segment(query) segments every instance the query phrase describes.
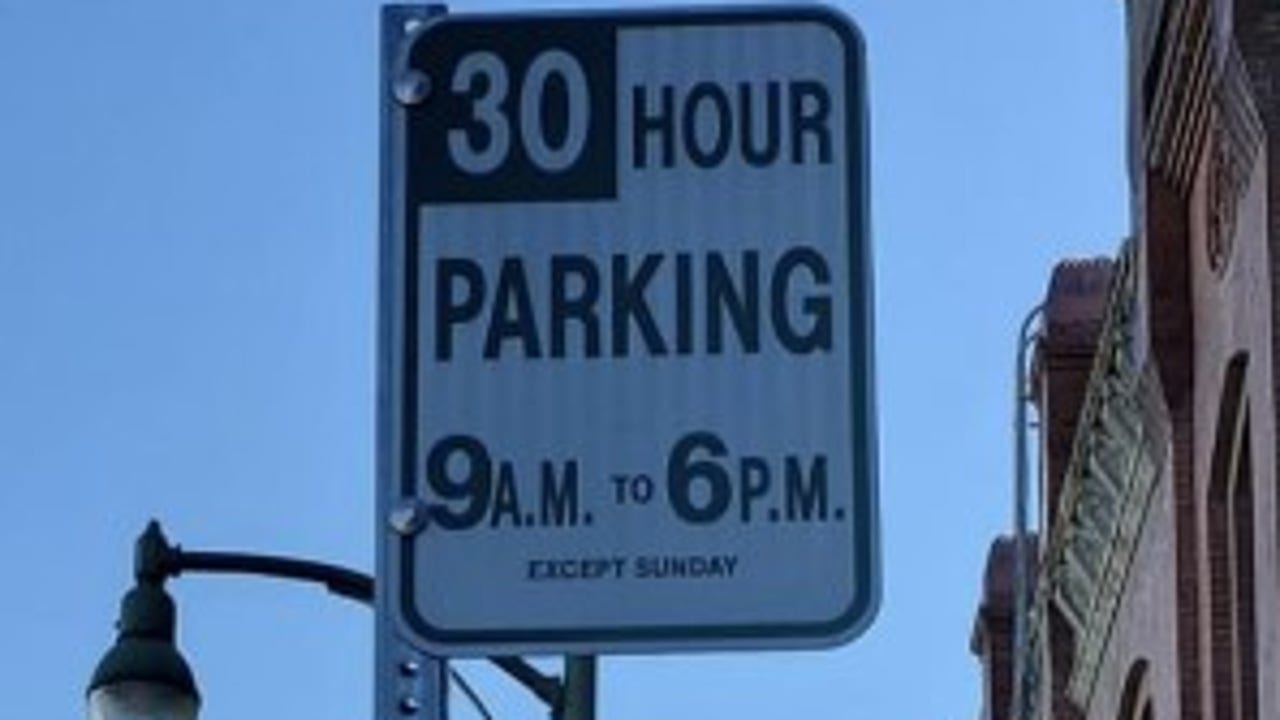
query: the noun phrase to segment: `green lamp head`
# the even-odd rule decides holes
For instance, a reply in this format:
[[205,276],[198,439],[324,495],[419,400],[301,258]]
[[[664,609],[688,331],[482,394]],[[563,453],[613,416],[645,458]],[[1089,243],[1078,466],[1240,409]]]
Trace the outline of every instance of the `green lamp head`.
[[[87,689],[89,720],[195,720],[199,706],[199,696],[190,668],[174,644],[176,613],[174,603],[163,588],[163,579],[139,572],[137,585],[128,592],[122,601],[117,640],[99,662]],[[139,542],[140,551],[147,541],[152,527]]]

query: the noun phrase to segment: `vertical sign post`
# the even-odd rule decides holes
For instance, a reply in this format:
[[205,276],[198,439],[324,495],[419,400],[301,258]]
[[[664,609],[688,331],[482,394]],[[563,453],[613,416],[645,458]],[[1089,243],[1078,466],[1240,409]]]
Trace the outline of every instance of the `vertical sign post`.
[[[389,395],[398,389],[397,370],[387,356],[387,348],[398,341],[401,317],[396,314],[402,289],[399,264],[403,249],[400,207],[403,203],[404,164],[397,154],[404,143],[402,110],[396,95],[411,100],[410,88],[395,86],[414,38],[431,19],[444,13],[443,6],[399,6],[384,7],[381,20],[380,123],[380,237],[381,250],[379,336],[377,476],[379,483],[399,472],[395,448],[400,442],[388,420],[396,415],[397,401]],[[387,720],[411,716],[421,720],[445,720],[448,716],[448,672],[445,660],[429,655],[398,630],[392,619],[394,605],[388,592],[389,559],[379,548],[375,584],[375,720]],[[390,511],[391,498],[378,491],[376,506],[379,528]]]

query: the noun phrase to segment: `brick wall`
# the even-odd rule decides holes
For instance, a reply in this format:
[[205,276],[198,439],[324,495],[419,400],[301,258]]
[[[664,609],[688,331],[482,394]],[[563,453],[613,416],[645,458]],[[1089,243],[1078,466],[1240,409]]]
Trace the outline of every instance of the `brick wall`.
[[[1014,624],[1016,545],[1012,537],[1002,536],[992,543],[987,558],[983,581],[983,590],[971,640],[971,650],[979,659],[983,667],[984,705],[982,720],[1009,720],[1012,695],[1014,652]],[[1029,547],[1027,554],[1029,572],[1034,573],[1034,552]]]
[[1111,262],[1107,259],[1061,261],[1052,272],[1045,299],[1043,332],[1036,350],[1034,378],[1035,396],[1044,431],[1041,438],[1041,450],[1046,472],[1042,480],[1042,528],[1052,526],[1077,422],[1104,314],[1111,277]]
[[[1280,597],[1280,492],[1277,487],[1280,374],[1275,361],[1280,348],[1280,2],[1273,0],[1186,0],[1130,3],[1130,154],[1139,293],[1134,348],[1157,370],[1171,431],[1165,466],[1151,501],[1102,659],[1099,678],[1088,707],[1076,709],[1062,702],[1057,689],[1070,658],[1070,631],[1059,623],[1050,637],[1054,698],[1042,719],[1067,720],[1079,710],[1087,720],[1115,720],[1131,700],[1130,680],[1139,668],[1157,720],[1275,720],[1280,714]],[[1059,264],[1049,282],[1043,338],[1035,360],[1044,460],[1042,527],[1052,526],[1087,381],[1107,283],[1105,262],[1091,261]],[[1247,452],[1248,497],[1240,501],[1230,537],[1253,536],[1247,553],[1225,547],[1221,505],[1211,505],[1211,493],[1222,493],[1224,420],[1224,385],[1232,366],[1242,370],[1243,439],[1234,446]],[[1004,621],[990,614],[984,656],[995,693],[1007,690]],[[1244,701],[1225,681],[1247,676],[1249,665],[1238,659],[1243,648],[1256,668],[1256,706]],[[1257,608],[1253,625],[1238,619],[1242,590]],[[1148,118],[1155,95],[1161,96],[1159,119]],[[1244,81],[1230,84],[1236,61]],[[1152,39],[1161,25],[1168,25],[1160,43]],[[1223,718],[1221,710],[1234,707],[1236,718]],[[1144,13],[1175,13],[1167,17],[1135,17]],[[1222,647],[1237,654],[1224,661]],[[1227,573],[1228,561],[1244,563]]]

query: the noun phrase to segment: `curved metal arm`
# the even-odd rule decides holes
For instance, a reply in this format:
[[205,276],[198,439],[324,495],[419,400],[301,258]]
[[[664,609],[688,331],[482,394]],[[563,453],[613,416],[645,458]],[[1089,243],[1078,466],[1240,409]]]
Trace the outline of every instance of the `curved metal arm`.
[[152,520],[138,540],[135,552],[135,575],[139,582],[162,584],[165,579],[179,576],[185,572],[202,572],[256,575],[284,579],[308,581],[322,584],[333,593],[365,604],[372,604],[374,597],[374,579],[367,574],[330,564],[281,556],[235,552],[201,551],[190,552],[168,542],[157,521]]
[[231,552],[189,552],[176,545],[172,550],[168,576],[175,577],[190,571],[249,574],[320,583],[334,594],[366,604],[372,603],[374,598],[374,580],[369,575],[330,564],[277,556]]
[[[331,564],[280,556],[234,552],[204,551],[186,551],[177,545],[169,544],[157,520],[151,520],[135,545],[134,571],[137,582],[152,585],[162,585],[166,579],[179,576],[185,572],[201,572],[255,575],[323,584],[331,593],[371,606],[374,599],[375,579],[368,574]],[[563,703],[563,684],[559,678],[546,675],[519,657],[490,657],[491,662],[555,710]]]

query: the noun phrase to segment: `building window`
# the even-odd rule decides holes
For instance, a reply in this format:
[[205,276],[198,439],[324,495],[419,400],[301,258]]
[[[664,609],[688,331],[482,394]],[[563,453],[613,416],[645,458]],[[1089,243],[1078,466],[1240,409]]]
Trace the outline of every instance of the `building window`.
[[1254,514],[1249,405],[1245,392],[1246,356],[1238,355],[1229,363],[1221,400],[1207,499],[1207,528],[1209,579],[1209,622],[1211,650],[1211,696],[1214,720],[1257,720],[1257,658],[1254,575]]
[[1154,706],[1149,683],[1149,663],[1145,660],[1139,659],[1132,664],[1127,674],[1122,693],[1117,720],[1155,720]]

